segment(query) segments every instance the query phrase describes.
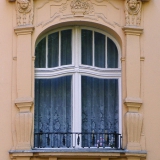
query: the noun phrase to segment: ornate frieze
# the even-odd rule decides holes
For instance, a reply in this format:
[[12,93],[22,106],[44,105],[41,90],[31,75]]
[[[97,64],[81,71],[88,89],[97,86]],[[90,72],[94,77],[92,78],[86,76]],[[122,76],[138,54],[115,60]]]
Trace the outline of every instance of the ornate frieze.
[[33,23],[33,15],[34,17],[33,12],[33,0],[17,0],[16,3],[16,10],[17,20],[17,24],[18,26],[25,25],[32,25]]
[[94,9],[92,4],[87,0],[74,0],[72,1],[70,7],[71,5],[71,10],[74,15],[84,15],[94,12]]
[[125,3],[125,13],[126,25],[131,25],[140,26],[141,20],[141,12],[142,4],[141,0],[126,0]]

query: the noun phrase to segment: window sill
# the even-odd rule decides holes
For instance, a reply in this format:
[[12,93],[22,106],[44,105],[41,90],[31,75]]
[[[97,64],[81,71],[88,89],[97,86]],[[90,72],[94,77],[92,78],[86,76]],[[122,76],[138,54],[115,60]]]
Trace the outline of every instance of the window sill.
[[22,157],[36,157],[41,158],[39,157],[44,157],[48,158],[47,160],[49,160],[49,156],[50,157],[62,158],[84,158],[85,156],[86,160],[88,158],[95,158],[102,159],[102,157],[111,158],[118,158],[118,159],[122,158],[133,157],[142,158],[146,158],[147,152],[145,151],[136,151],[120,150],[104,148],[81,148],[69,149],[71,148],[62,149],[56,148],[58,149],[42,149],[24,150],[13,150],[9,151],[10,156],[11,158]]

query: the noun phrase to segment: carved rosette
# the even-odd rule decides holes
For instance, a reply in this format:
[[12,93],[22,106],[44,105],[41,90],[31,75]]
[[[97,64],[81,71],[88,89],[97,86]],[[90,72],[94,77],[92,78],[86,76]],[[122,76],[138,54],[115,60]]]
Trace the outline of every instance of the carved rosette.
[[125,13],[126,25],[131,25],[140,26],[141,20],[141,12],[142,4],[141,0],[126,0],[125,3]]
[[34,17],[33,12],[33,0],[17,0],[16,3],[16,10],[17,20],[17,24],[18,26],[25,25],[32,25],[33,23],[33,15]]
[[74,15],[77,16],[83,16],[90,13],[94,12],[94,9],[92,4],[87,0],[74,0],[72,1],[70,7],[71,5],[71,10]]

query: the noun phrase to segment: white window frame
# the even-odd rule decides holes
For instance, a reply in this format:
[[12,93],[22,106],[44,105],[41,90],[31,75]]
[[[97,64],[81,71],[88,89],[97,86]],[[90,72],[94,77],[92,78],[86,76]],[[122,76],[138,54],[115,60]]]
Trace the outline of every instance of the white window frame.
[[[121,50],[119,45],[115,38],[113,37],[109,34],[104,31],[97,29],[89,27],[77,26],[73,27],[67,27],[55,30],[50,32],[42,37],[37,41],[36,46],[45,36],[46,38],[46,68],[35,68],[35,79],[45,79],[56,78],[64,76],[71,75],[72,77],[72,115],[72,124],[72,132],[81,132],[81,76],[88,76],[96,78],[111,79],[118,79],[118,83],[119,105],[119,133],[122,134],[122,102],[121,75],[121,65],[120,60]],[[85,29],[98,32],[104,34],[106,37],[106,44],[107,42],[107,37],[109,37],[115,44],[117,48],[118,52],[118,68],[102,68],[85,65],[81,64],[81,29]],[[66,30],[68,29],[72,29],[72,64],[68,65],[65,65],[52,68],[47,68],[48,62],[48,56],[47,58],[48,52],[48,35],[55,32],[59,31],[59,35],[61,30]],[[81,147],[81,143],[80,145],[77,145],[73,140],[73,145],[77,148]],[[107,44],[105,49],[107,53]],[[106,67],[107,65],[107,58],[106,60]],[[59,52],[60,50],[60,44],[59,46]],[[59,59],[59,65],[60,63],[60,57]],[[93,61],[94,63],[94,59],[93,57]],[[94,53],[94,48],[93,51]]]

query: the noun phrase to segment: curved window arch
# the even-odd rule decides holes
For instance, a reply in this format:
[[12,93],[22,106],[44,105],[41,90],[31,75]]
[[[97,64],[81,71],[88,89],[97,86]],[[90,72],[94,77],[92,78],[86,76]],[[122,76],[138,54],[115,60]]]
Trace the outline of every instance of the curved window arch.
[[106,33],[96,29],[85,27],[80,27],[76,26],[76,27],[61,29],[51,32],[38,41],[35,51],[36,56],[35,65],[35,138],[34,136],[35,143],[35,147],[42,148],[73,147],[100,147],[117,147],[119,142],[116,137],[121,131],[121,125],[120,116],[121,112],[120,108],[121,102],[121,83],[120,54],[120,48],[116,40]]

